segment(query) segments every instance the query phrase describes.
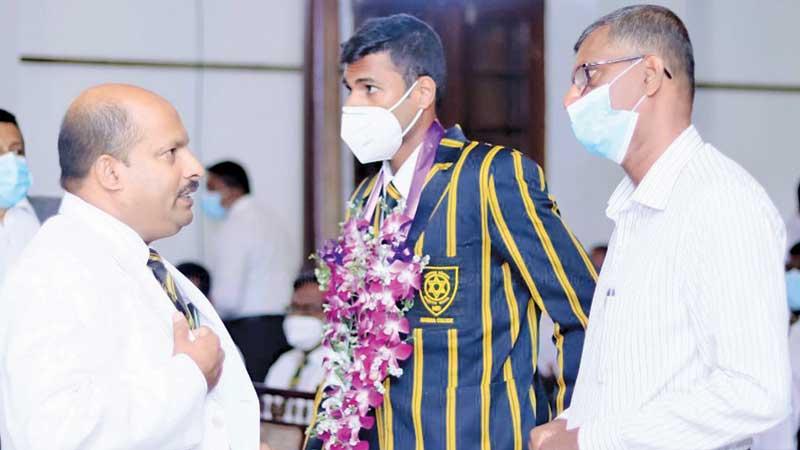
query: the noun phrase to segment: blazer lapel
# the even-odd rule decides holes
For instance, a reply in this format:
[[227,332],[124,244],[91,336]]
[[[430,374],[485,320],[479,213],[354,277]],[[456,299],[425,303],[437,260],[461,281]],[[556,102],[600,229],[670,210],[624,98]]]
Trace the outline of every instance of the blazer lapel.
[[452,169],[461,154],[461,150],[468,141],[459,127],[455,126],[447,130],[444,137],[439,145],[433,166],[429,172],[421,196],[418,208],[408,236],[409,247],[413,247],[419,237],[422,233],[435,212],[441,198],[450,184]]

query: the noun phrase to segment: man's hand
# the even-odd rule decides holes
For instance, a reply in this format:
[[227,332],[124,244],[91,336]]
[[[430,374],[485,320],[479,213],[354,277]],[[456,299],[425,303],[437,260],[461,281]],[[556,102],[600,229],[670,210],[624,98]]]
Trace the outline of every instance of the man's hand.
[[571,430],[566,430],[567,421],[562,419],[556,419],[555,421],[536,427],[531,431],[529,441],[528,450],[579,450],[578,443],[578,428]]
[[173,316],[174,346],[173,355],[184,353],[191,358],[199,368],[206,380],[209,393],[217,384],[221,375],[225,354],[221,347],[219,337],[207,327],[201,327],[194,331],[195,340],[191,341],[190,336],[191,332],[186,318],[177,311]]

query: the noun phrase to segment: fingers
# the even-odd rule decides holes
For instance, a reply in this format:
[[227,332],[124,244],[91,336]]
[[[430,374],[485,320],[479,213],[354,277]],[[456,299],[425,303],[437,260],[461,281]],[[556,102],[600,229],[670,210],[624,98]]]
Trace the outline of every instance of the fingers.
[[546,434],[543,428],[546,426],[540,426],[531,430],[530,435],[528,448],[531,450],[540,450]]
[[173,326],[173,334],[175,342],[189,342],[189,325],[185,317],[181,313],[176,311],[172,316]]
[[215,388],[219,381],[220,380],[223,369],[224,352],[220,352],[221,355],[217,363],[214,367],[210,375],[207,380],[208,387],[210,391]]

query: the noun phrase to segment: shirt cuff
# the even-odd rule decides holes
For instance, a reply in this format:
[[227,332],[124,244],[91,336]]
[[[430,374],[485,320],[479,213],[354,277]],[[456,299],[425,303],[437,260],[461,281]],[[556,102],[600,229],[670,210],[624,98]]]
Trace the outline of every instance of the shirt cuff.
[[582,424],[578,432],[578,438],[579,450],[625,450],[626,448],[623,443],[620,433],[620,429],[607,421],[601,420]]

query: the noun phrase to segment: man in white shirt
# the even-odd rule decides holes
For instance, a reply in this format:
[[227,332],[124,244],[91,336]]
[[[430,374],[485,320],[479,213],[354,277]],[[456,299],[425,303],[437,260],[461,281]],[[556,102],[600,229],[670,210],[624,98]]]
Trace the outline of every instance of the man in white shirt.
[[2,280],[7,271],[14,263],[28,243],[39,229],[40,222],[53,215],[59,202],[57,198],[42,197],[28,198],[27,193],[32,181],[25,157],[25,143],[15,115],[0,108],[0,280]]
[[680,19],[665,7],[638,5],[617,10],[588,27],[576,44],[576,64],[571,87],[564,101],[577,139],[591,152],[620,163],[627,175],[610,199],[607,214],[615,223],[608,254],[598,281],[589,318],[589,325],[572,403],[555,421],[532,430],[529,446],[535,450],[689,449],[748,448],[752,436],[780,422],[790,412],[790,376],[787,335],[788,320],[784,279],[785,226],[763,188],[746,171],[705,142],[691,123],[694,83],[694,62],[689,34]]
[[294,283],[294,291],[288,313],[283,325],[284,332],[291,349],[280,356],[270,369],[264,381],[265,385],[270,388],[308,392],[315,392],[326,376],[322,363],[330,351],[321,345],[322,341],[324,313],[323,308],[323,294],[320,289],[313,271],[307,271],[300,274]]
[[209,266],[213,282],[210,298],[244,357],[248,372],[253,381],[261,381],[278,356],[289,348],[282,330],[283,317],[291,294],[292,280],[299,264],[299,253],[292,246],[279,217],[267,213],[251,194],[249,178],[241,165],[231,161],[223,161],[208,167],[207,195],[203,197],[201,205],[207,216],[217,222],[209,235],[212,239]]
[[4,450],[60,449],[65,450],[155,449],[164,450],[252,450],[259,446],[259,407],[257,397],[227,332],[206,298],[187,279],[149,247],[153,241],[173,235],[192,221],[192,196],[204,171],[188,147],[188,135],[177,112],[166,100],[144,89],[126,85],[103,85],[86,90],[72,103],[63,120],[58,142],[62,186],[67,190],[59,214],[45,223],[8,275],[0,295],[0,431]]

